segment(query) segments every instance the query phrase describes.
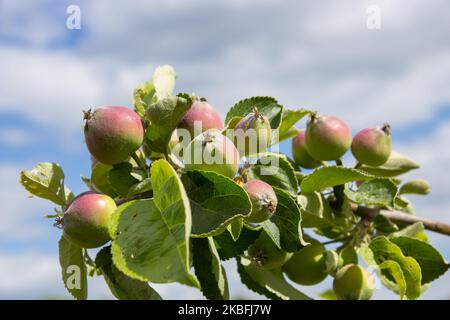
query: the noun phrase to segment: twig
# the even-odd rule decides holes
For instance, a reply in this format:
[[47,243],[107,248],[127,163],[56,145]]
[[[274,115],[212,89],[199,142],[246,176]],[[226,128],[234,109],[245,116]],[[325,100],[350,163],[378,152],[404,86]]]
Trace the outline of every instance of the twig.
[[379,214],[380,214],[395,223],[409,224],[408,225],[420,222],[423,224],[425,229],[436,232],[442,234],[450,236],[450,225],[445,223],[429,219],[408,214],[400,211],[394,210],[387,210],[379,208],[369,208],[361,206],[352,205],[352,209],[355,214],[361,217],[369,216],[374,217]]
[[131,156],[137,164],[144,172],[145,173],[147,174],[148,168],[146,164],[144,163],[146,162],[142,162],[138,155],[135,153],[134,152]]

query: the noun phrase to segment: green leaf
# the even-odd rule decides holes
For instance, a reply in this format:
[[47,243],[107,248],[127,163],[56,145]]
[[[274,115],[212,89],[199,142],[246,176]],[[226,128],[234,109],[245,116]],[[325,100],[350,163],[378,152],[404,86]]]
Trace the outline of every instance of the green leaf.
[[358,264],[358,262],[359,262],[357,253],[354,247],[348,245],[338,251],[341,266],[344,266],[348,264]]
[[154,72],[152,79],[155,90],[157,100],[162,100],[167,98],[171,96],[173,92],[175,87],[175,83],[177,76],[175,71],[173,67],[169,65],[163,65],[157,67]]
[[369,174],[381,177],[395,177],[402,174],[406,173],[412,170],[417,169],[420,167],[416,162],[405,156],[397,152],[393,151],[390,156],[390,157],[386,163],[380,166],[376,167],[372,167],[363,165],[364,166],[359,167],[359,170],[369,173]]
[[431,191],[431,187],[428,182],[422,179],[416,179],[408,182],[402,185],[399,191],[399,194],[411,194],[426,195],[430,193]]
[[[379,264],[379,268],[382,274],[389,274],[389,279],[384,276],[381,278],[384,284],[389,288],[394,291],[398,293],[400,297],[406,296],[407,285],[406,281],[405,276],[399,263],[392,260],[387,260]],[[395,284],[395,286],[392,286],[392,280]]]
[[123,197],[127,196],[131,187],[139,182],[132,174],[133,166],[128,162],[124,162],[114,166],[108,173],[108,177],[112,187],[119,196]]
[[146,117],[150,120],[150,124],[146,131],[147,142],[150,149],[154,152],[166,153],[169,141],[173,132],[181,121],[192,104],[192,99],[188,96],[184,95],[182,96],[178,96],[168,97],[149,106],[146,112]]
[[374,228],[378,231],[382,233],[389,233],[394,232],[399,230],[398,226],[392,222],[386,217],[382,215],[376,215],[374,221]]
[[240,259],[242,259],[243,258],[239,257],[236,259],[237,263],[237,270],[240,276],[241,282],[250,290],[258,294],[265,296],[270,299],[273,300],[281,300],[281,298],[265,287],[264,284],[260,284],[256,279],[254,279],[252,274],[248,273],[248,272],[244,266],[244,265],[240,263]]
[[59,258],[64,286],[73,297],[79,300],[83,300],[87,299],[87,272],[82,248],[70,242],[63,236],[62,236],[58,243],[59,247]]
[[135,111],[142,117],[144,116],[146,111],[150,105],[158,101],[166,98],[172,95],[175,85],[176,77],[176,73],[172,66],[168,65],[163,65],[156,68],[153,74],[152,79],[139,86],[133,91],[132,102],[135,108]]
[[336,186],[345,184],[349,182],[356,181],[363,181],[373,179],[374,177],[368,174],[358,170],[344,167],[340,166],[329,166],[317,169],[312,173],[303,179],[301,185],[301,191],[303,194],[310,193],[316,191],[320,191],[324,189]]
[[404,212],[409,213],[414,215],[415,214],[415,210],[410,200],[409,200],[403,196],[398,195],[395,199],[394,204],[394,209]]
[[49,200],[56,204],[63,206],[67,205],[74,197],[73,193],[65,186],[64,181],[65,177],[62,169],[58,164],[54,163],[45,162],[39,164],[30,171],[21,171],[20,178],[20,182],[25,189],[33,195],[45,199]]
[[134,89],[132,97],[132,102],[134,106],[135,111],[142,117],[144,116],[148,106],[155,102],[156,102],[155,88],[152,81],[150,80]]
[[284,108],[283,111],[281,124],[275,134],[274,142],[280,142],[287,139],[293,137],[298,134],[298,130],[294,126],[297,122],[307,115],[312,111],[304,109],[293,110]]
[[288,283],[284,278],[281,269],[268,270],[264,270],[254,265],[249,259],[243,257],[237,258],[238,267],[238,271],[241,277],[242,282],[251,290],[257,293],[262,294],[272,299],[293,300],[311,300],[311,298],[299,291]]
[[325,227],[336,226],[335,221],[335,216],[328,203],[319,192],[314,192],[312,193],[304,194],[297,196],[297,202],[300,207],[302,215],[302,228],[321,228]]
[[152,190],[151,178],[146,178],[140,182],[137,183],[130,188],[127,196],[130,197],[147,192]]
[[268,118],[272,129],[276,129],[280,126],[282,117],[282,113],[283,107],[278,104],[277,100],[271,97],[252,97],[247,99],[242,100],[235,104],[229,111],[226,116],[225,123],[229,123],[234,117],[243,117],[252,112],[255,107]]
[[189,245],[191,225],[191,212],[188,198],[182,184],[174,170],[166,160],[158,160],[151,165],[151,179],[155,198],[128,202],[120,206],[113,215],[110,227],[110,233],[113,239],[112,248],[113,260],[115,264],[122,272],[131,277],[143,281],[148,281],[158,283],[178,282],[193,286],[198,286],[196,279],[189,271]]
[[449,263],[445,261],[441,254],[432,246],[427,242],[414,238],[402,236],[404,237],[390,238],[391,242],[395,243],[400,248],[404,255],[414,258],[420,266],[422,277],[421,284],[427,284],[444,274],[449,268]]
[[296,178],[294,169],[285,156],[273,153],[267,153],[258,159],[256,164],[248,169],[245,174],[248,180],[261,180],[269,184],[273,187],[277,187],[286,191],[296,196],[298,189],[298,183]]
[[111,197],[116,197],[117,193],[111,184],[109,180],[109,173],[113,167],[109,165],[106,165],[101,163],[97,163],[92,169],[91,178],[91,183],[96,191],[103,193]]
[[392,207],[394,206],[394,200],[396,196],[398,191],[397,186],[393,182],[388,179],[375,179],[364,183],[355,191],[348,189],[344,190],[345,195],[352,201],[358,204],[373,205],[385,206]]
[[410,225],[400,230],[389,235],[389,238],[395,238],[405,236],[414,238],[420,235],[425,230],[424,226],[422,222],[417,222],[415,223]]
[[190,202],[192,213],[192,236],[197,237],[207,237],[217,235],[224,231],[228,225],[237,219],[245,217],[249,215],[251,211],[251,203],[247,194],[241,186],[237,184],[231,179],[213,172],[201,171],[188,171],[182,176],[182,180],[187,192]]
[[261,228],[257,229],[251,228],[247,225],[245,223],[237,240],[233,239],[233,238],[229,232],[224,232],[214,237],[219,255],[222,260],[227,260],[235,257],[244,253],[244,252],[250,245],[254,243],[261,233]]
[[198,238],[192,240],[193,244],[193,264],[195,272],[201,286],[201,290],[206,298],[210,300],[220,300],[229,299],[228,283],[225,271],[221,264],[220,258],[215,246],[212,238]]
[[115,297],[121,300],[161,300],[161,296],[152,288],[151,288],[147,282],[143,282],[129,277],[117,269],[117,267],[113,264],[111,252],[111,246],[102,248],[98,253],[95,260],[95,264],[101,271],[108,286]]
[[398,294],[402,299],[405,297],[407,284],[400,264],[392,260],[386,260],[380,263],[375,258],[374,252],[370,248],[368,243],[359,248],[358,252],[361,256],[367,265],[376,269],[383,284],[389,289],[393,291]]
[[278,202],[275,214],[268,220],[261,223],[261,225],[278,247],[286,251],[291,252],[297,251],[307,244],[303,239],[301,224],[301,216],[300,209],[290,195],[286,192],[278,188],[274,187],[274,190],[278,200]]
[[[398,263],[403,273],[406,284],[406,289],[405,294],[408,299],[417,299],[421,293],[421,270],[420,266],[416,260],[409,256],[405,256],[402,251],[401,248],[384,236],[378,236],[371,241],[368,246],[372,253],[374,262],[378,265],[380,265],[386,261],[393,261]],[[394,281],[395,277],[394,275],[383,270],[382,274],[387,277],[388,280]],[[368,255],[362,255],[364,259]],[[370,265],[370,261],[365,261]]]
[[243,219],[238,219],[236,220],[235,220],[230,224],[227,227],[227,229],[234,241],[236,241],[238,240],[243,227],[244,223]]

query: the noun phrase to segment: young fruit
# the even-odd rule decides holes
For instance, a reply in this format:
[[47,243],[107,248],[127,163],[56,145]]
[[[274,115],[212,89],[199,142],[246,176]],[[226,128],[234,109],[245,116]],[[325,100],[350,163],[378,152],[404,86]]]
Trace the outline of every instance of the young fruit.
[[305,130],[299,130],[299,133],[292,140],[292,151],[294,160],[297,165],[306,169],[313,169],[321,165],[321,162],[312,158],[306,149],[305,138]]
[[190,134],[192,139],[201,133],[207,130],[212,129],[223,130],[223,125],[220,117],[213,107],[209,104],[205,98],[200,98],[195,101],[187,112],[178,127],[188,130]]
[[110,217],[117,207],[113,199],[106,195],[94,192],[86,192],[79,195],[70,203],[61,220],[64,236],[70,241],[84,248],[94,248],[99,247],[109,241],[110,237],[108,231],[108,225]]
[[249,155],[265,151],[270,146],[271,140],[271,128],[270,123],[267,117],[256,109],[247,115],[238,122],[233,131],[233,136],[234,142],[238,149],[241,155]]
[[248,249],[248,254],[254,263],[259,267],[263,269],[268,270],[281,267],[291,255],[291,254],[277,247],[273,241],[267,234],[266,232],[262,232],[259,237]]
[[374,288],[374,280],[372,276],[368,272],[368,271],[358,265],[354,264],[349,264],[341,268],[336,274],[335,278],[333,282],[333,289],[337,298],[340,300],[369,300],[372,296]]
[[324,161],[336,160],[345,154],[350,147],[352,142],[352,137],[349,129],[345,123],[337,117],[331,116],[312,114],[306,128],[305,137],[306,148],[308,152],[314,159]]
[[187,146],[183,153],[184,164],[186,170],[195,170],[212,171],[221,174],[230,178],[234,177],[238,171],[239,167],[239,155],[238,151],[230,139],[222,135],[221,131],[214,129],[210,129],[195,137]]
[[326,254],[325,247],[320,242],[314,241],[311,244],[294,253],[292,257],[287,261],[283,267],[283,270],[288,277],[290,279],[296,283],[302,285],[314,285],[319,283],[324,280],[327,276]]
[[390,126],[386,124],[384,126],[380,126],[364,129],[357,133],[353,140],[351,148],[353,155],[361,164],[372,166],[379,166],[385,163],[388,159],[391,153],[391,143]]
[[272,187],[268,184],[262,181],[258,180],[249,180],[243,187],[249,196],[252,203],[252,211],[249,217],[246,218],[246,221],[254,223],[259,223],[264,221],[270,218],[275,214],[278,201],[275,193]]
[[85,119],[86,121],[84,129],[85,140],[90,153],[97,160],[102,163],[112,165],[125,161],[142,145],[144,136],[144,131],[140,117],[131,109],[124,107],[109,106],[111,107],[98,107],[94,112],[89,111],[85,112]]

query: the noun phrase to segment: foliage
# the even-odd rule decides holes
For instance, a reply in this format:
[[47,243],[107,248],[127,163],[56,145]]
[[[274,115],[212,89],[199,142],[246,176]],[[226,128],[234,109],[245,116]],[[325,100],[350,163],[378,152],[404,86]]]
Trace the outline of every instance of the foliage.
[[[77,299],[87,299],[88,275],[101,274],[117,299],[162,299],[149,283],[178,283],[199,288],[207,299],[226,299],[230,297],[226,272],[222,264],[223,260],[235,259],[241,280],[251,290],[272,299],[311,299],[286,280],[283,268],[263,269],[246,252],[263,231],[277,248],[286,252],[289,257],[319,239],[326,243],[339,243],[336,250],[326,249],[324,254],[328,275],[333,276],[344,266],[362,261],[375,270],[384,285],[398,294],[401,299],[417,299],[427,285],[448,271],[449,264],[427,240],[422,223],[400,224],[382,215],[360,216],[355,208],[398,210],[409,214],[413,211],[411,202],[405,197],[409,194],[427,195],[431,189],[424,179],[402,182],[399,176],[420,167],[415,161],[394,151],[385,163],[377,167],[363,165],[345,166],[339,158],[333,163],[322,162],[314,171],[302,171],[296,163],[276,150],[277,143],[297,135],[296,123],[306,116],[318,116],[306,108],[287,109],[272,97],[252,97],[237,102],[226,115],[226,128],[232,130],[239,121],[255,109],[267,116],[272,132],[272,149],[242,159],[238,175],[232,179],[215,172],[201,170],[185,171],[182,163],[176,162],[168,143],[196,97],[185,94],[173,95],[176,75],[171,66],[158,67],[151,80],[135,88],[132,98],[134,109],[141,118],[146,130],[144,144],[156,158],[145,158],[142,151],[131,155],[128,161],[112,166],[95,162],[90,175],[83,179],[89,189],[113,197],[118,206],[109,223],[111,242],[102,247],[93,261],[89,258],[87,250],[72,243],[63,236],[59,242],[60,263],[65,287]],[[44,162],[30,170],[21,172],[20,182],[31,195],[51,201],[56,205],[57,214],[49,217],[56,218],[56,225],[61,224],[64,212],[74,197],[64,180],[64,173],[59,164]],[[252,210],[252,202],[242,185],[249,180],[262,180],[272,187],[277,198],[276,213],[267,220],[257,224],[245,221]],[[332,291],[327,291],[319,297],[336,299]]]

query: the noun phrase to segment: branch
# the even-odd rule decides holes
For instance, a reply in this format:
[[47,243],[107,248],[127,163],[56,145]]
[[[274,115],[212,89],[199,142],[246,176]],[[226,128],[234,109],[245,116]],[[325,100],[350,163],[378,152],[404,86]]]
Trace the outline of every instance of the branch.
[[146,162],[141,161],[141,160],[137,154],[135,153],[134,152],[131,156],[133,159],[137,164],[144,172],[145,173],[147,174],[148,170],[148,168],[146,164],[144,163]]
[[442,234],[450,236],[450,225],[443,222],[433,220],[412,215],[400,211],[394,210],[386,210],[379,208],[369,208],[361,206],[352,205],[352,209],[355,214],[361,217],[365,217],[369,216],[374,217],[379,214],[382,215],[390,220],[395,223],[406,224],[410,225],[415,223],[420,222],[424,225],[425,229],[436,232]]

